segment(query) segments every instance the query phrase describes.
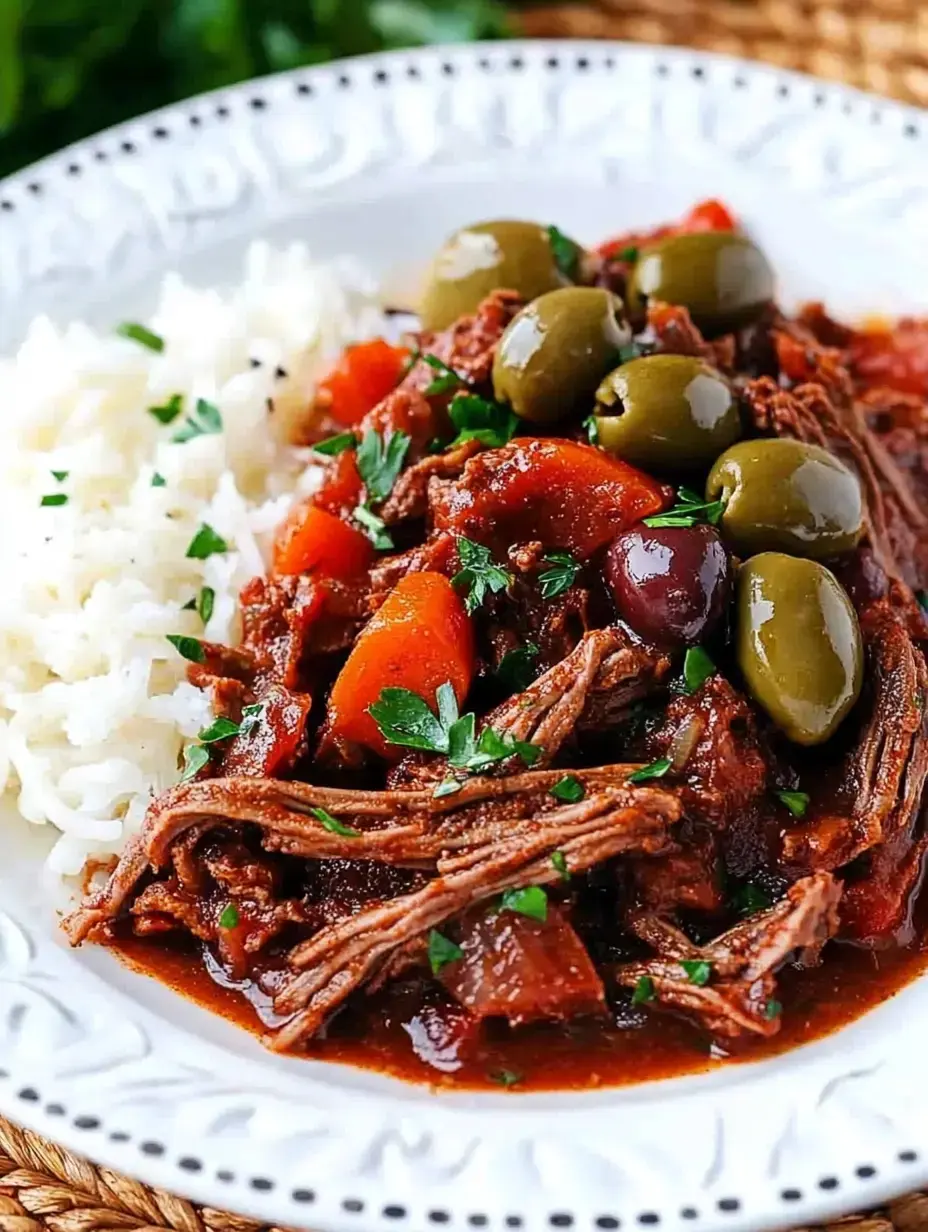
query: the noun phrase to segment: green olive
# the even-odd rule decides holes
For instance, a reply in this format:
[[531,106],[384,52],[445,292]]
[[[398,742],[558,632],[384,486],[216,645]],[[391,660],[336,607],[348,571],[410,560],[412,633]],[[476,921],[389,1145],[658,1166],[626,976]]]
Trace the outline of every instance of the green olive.
[[[433,262],[420,306],[420,317],[425,330],[444,330],[463,315],[473,313],[484,298],[496,289],[512,289],[528,301],[546,292],[571,284],[571,278],[559,267],[547,227],[531,222],[504,220],[474,224],[455,232],[444,244]],[[569,250],[573,242],[562,237]]]
[[595,420],[598,442],[606,450],[641,468],[675,472],[706,468],[725,449],[741,436],[741,422],[737,404],[724,378],[700,359],[670,354],[659,354],[635,359],[621,365],[606,377],[597,390]]
[[819,560],[854,549],[862,534],[864,511],[859,480],[842,462],[821,447],[789,439],[754,439],[737,443],[718,458],[709,475],[706,486],[706,499],[725,502],[720,527],[725,538],[743,557],[764,551],[779,550]]
[[751,559],[739,570],[736,600],[736,649],[738,661],[750,694],[791,741],[808,746],[821,743],[831,736],[860,695],[863,660],[860,627],[850,600],[834,575],[820,563],[776,553],[765,553]]
[[620,348],[631,340],[631,329],[622,317],[623,303],[606,289],[587,287],[573,287],[547,292],[522,309],[508,326],[499,343],[493,366],[493,387],[496,400],[509,404],[519,418],[546,424],[562,419],[581,407],[588,406],[596,388],[617,359]]
[[672,236],[642,251],[635,266],[628,288],[628,304],[633,316],[643,315],[647,298],[687,307],[696,325],[705,333],[715,335],[738,329],[755,321],[774,296],[774,273],[762,251],[746,237],[735,232],[705,232]]

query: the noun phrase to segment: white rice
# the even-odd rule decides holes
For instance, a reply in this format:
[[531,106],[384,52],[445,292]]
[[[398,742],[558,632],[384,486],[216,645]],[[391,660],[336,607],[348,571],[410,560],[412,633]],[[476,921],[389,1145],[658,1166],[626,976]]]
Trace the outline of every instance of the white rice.
[[[210,719],[207,698],[185,681],[186,664],[165,637],[179,633],[227,643],[237,638],[237,592],[250,577],[264,571],[268,542],[296,492],[310,491],[319,473],[300,452],[281,444],[288,414],[307,405],[313,373],[348,342],[387,331],[373,282],[350,261],[316,265],[302,245],[276,252],[261,242],[248,251],[242,285],[227,295],[188,286],[175,275],[165,279],[157,311],[147,325],[165,341],[163,353],[77,323],[61,330],[43,317],[33,323],[16,357],[0,361],[0,792],[15,792],[20,813],[32,823],[49,823],[61,832],[48,863],[55,876],[79,873],[88,857],[118,852],[139,825],[151,796],[177,780],[181,749]],[[182,393],[186,412],[202,397],[219,407],[224,430],[179,444],[170,442],[182,421],[163,426],[146,409],[163,404]],[[229,551],[197,561],[184,556],[193,537],[204,523],[229,543]],[[215,607],[207,625],[183,606],[205,586],[215,589]],[[43,495],[66,494],[66,505],[42,507]]]

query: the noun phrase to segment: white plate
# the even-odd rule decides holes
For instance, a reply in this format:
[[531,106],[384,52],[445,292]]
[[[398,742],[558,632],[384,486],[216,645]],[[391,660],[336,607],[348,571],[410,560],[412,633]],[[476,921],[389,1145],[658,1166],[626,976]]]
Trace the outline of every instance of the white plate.
[[[787,299],[821,295],[842,313],[928,309],[928,122],[921,112],[775,70],[688,52],[604,44],[479,45],[375,57],[272,78],[175,106],[80,144],[0,185],[0,326],[7,346],[38,309],[111,321],[143,311],[157,275],[170,265],[204,281],[228,281],[247,238],[307,236],[318,252],[355,251],[382,271],[421,261],[454,225],[477,217],[519,215],[550,219],[584,239],[676,215],[700,196],[721,195],[747,220],[780,271]],[[374,1232],[435,1226],[606,1229],[634,1226],[751,1229],[809,1221],[841,1208],[860,1207],[928,1180],[928,982],[922,981],[848,1029],[785,1057],[617,1092],[550,1095],[441,1095],[352,1069],[266,1055],[249,1036],[121,968],[102,950],[66,951],[36,887],[42,838],[19,824],[12,846],[5,827],[0,865],[0,1112],[116,1168],[208,1203],[248,1212],[269,1223]]]

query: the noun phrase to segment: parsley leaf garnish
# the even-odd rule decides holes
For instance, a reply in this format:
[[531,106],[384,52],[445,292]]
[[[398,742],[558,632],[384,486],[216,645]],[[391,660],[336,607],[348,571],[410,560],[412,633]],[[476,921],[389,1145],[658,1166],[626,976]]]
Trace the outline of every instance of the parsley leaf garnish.
[[687,975],[689,982],[697,986],[703,986],[707,984],[711,975],[711,967],[710,963],[704,960],[681,960],[680,965]]
[[539,575],[538,579],[542,597],[546,599],[553,598],[569,589],[573,584],[581,568],[580,564],[569,554],[565,552],[555,552],[544,557],[544,561],[553,567]]
[[460,791],[463,786],[463,781],[449,777],[444,779],[437,785],[432,794],[433,798],[443,798],[455,794]]
[[221,928],[228,930],[235,928],[240,922],[239,912],[234,904],[228,903],[224,908],[219,917],[218,923]]
[[764,1018],[771,1020],[779,1016],[782,1011],[782,1005],[778,1000],[770,998],[766,1003],[764,1010]]
[[388,550],[395,545],[391,535],[386,529],[386,525],[382,518],[372,512],[367,505],[362,503],[357,506],[352,514],[354,518],[363,528],[377,550]]
[[537,675],[533,661],[539,653],[539,647],[534,643],[529,641],[505,653],[495,671],[497,678],[514,692],[520,692],[529,686]]
[[335,456],[355,446],[356,438],[353,432],[346,431],[318,442],[312,446],[314,452],[327,456]]
[[205,652],[202,644],[197,638],[181,635],[166,635],[166,639],[175,647],[182,657],[193,663],[203,663],[205,659]]
[[183,406],[183,395],[179,393],[174,393],[165,404],[157,406],[148,406],[148,411],[161,425],[171,424],[182,412]]
[[571,874],[568,867],[566,857],[562,851],[556,849],[551,856],[551,862],[553,866],[559,874],[562,881],[566,882],[571,879]]
[[368,708],[385,740],[393,744],[423,751],[447,754],[451,766],[476,774],[499,761],[517,754],[526,765],[532,765],[541,754],[541,749],[535,745],[503,737],[491,728],[484,728],[478,739],[475,733],[476,719],[473,712],[459,716],[457,701],[452,686],[446,682],[436,690],[437,715],[418,694],[404,688],[386,688],[381,691],[379,699]]
[[117,327],[116,334],[136,342],[145,347],[157,353],[164,352],[164,339],[140,323],[124,322]]
[[638,784],[665,776],[671,765],[671,759],[663,757],[627,776],[627,782],[631,784]]
[[738,888],[729,898],[729,905],[742,916],[750,916],[771,906],[772,902],[771,896],[760,887],[752,883],[748,883]]
[[47,494],[42,496],[40,502],[40,507],[59,507],[68,504],[69,498],[67,494],[61,493]]
[[645,1004],[653,1000],[655,996],[655,992],[653,979],[649,976],[643,975],[636,982],[632,996],[632,1004],[636,1005]]
[[924,590],[919,590],[915,592],[915,596],[920,606],[925,614],[928,614],[928,591]]
[[595,445],[599,444],[599,433],[597,416],[592,414],[584,420],[582,425],[586,430],[588,440],[590,444]]
[[202,744],[188,745],[183,751],[184,766],[180,781],[186,782],[192,779],[210,760],[210,753],[208,748]]
[[559,800],[569,803],[575,803],[581,801],[585,795],[585,789],[582,783],[575,775],[567,774],[555,783],[548,793]]
[[448,964],[459,960],[464,957],[464,951],[460,946],[433,928],[428,935],[428,953],[429,963],[433,974],[437,975]]
[[548,240],[555,263],[561,274],[571,281],[576,281],[579,270],[579,266],[582,250],[579,245],[565,235],[554,224],[547,227]]
[[457,541],[457,548],[462,568],[451,580],[453,586],[464,591],[466,611],[471,614],[481,606],[488,591],[495,594],[505,590],[512,582],[512,574],[494,564],[489,549],[462,536]]
[[202,587],[196,600],[196,609],[204,625],[208,623],[213,613],[215,600],[215,592],[213,588],[205,586]]
[[638,261],[639,249],[635,246],[629,246],[618,252],[619,259],[625,262],[632,263]]
[[374,429],[366,431],[357,450],[357,467],[366,487],[369,500],[373,502],[382,502],[388,497],[401,470],[410,444],[410,435],[401,431],[390,432],[385,438]]
[[518,418],[511,409],[497,402],[486,399],[476,394],[461,393],[454,398],[449,407],[449,416],[458,433],[450,444],[449,449],[473,439],[490,448],[501,447],[511,440],[519,424]]
[[209,744],[224,740],[238,734],[240,730],[240,725],[224,717],[218,717],[207,727],[199,731],[198,738],[202,744]]
[[810,794],[800,791],[777,791],[776,796],[794,817],[800,819],[805,816],[810,802]]
[[517,1071],[507,1070],[506,1068],[492,1071],[487,1075],[492,1081],[504,1087],[508,1088],[522,1081],[524,1075]]
[[172,443],[184,443],[200,435],[218,434],[222,432],[223,425],[220,411],[214,404],[202,398],[198,398],[193,412],[186,417],[183,424],[171,438]]
[[421,356],[422,361],[439,374],[423,391],[425,397],[440,395],[462,387],[469,383],[456,372],[456,371],[434,354],[426,353]]
[[360,837],[359,831],[345,825],[323,808],[310,808],[311,815],[318,820],[326,831],[345,837]]
[[529,886],[521,888],[508,890],[503,893],[501,900],[502,909],[512,911],[543,922],[547,919],[547,893],[541,886]]
[[53,471],[50,472],[55,480],[58,482],[64,482],[69,476],[69,471]]
[[620,347],[618,351],[618,358],[619,364],[624,364],[640,357],[645,353],[643,347],[633,341]]
[[652,528],[665,527],[691,527],[701,523],[718,524],[724,510],[724,502],[720,500],[706,502],[697,492],[681,487],[677,493],[677,501],[668,511],[642,519],[644,524]]
[[190,559],[204,560],[214,554],[219,554],[228,551],[229,546],[224,539],[207,524],[203,522],[188,546],[185,556]]
[[683,668],[685,691],[689,694],[693,694],[711,677],[716,673],[716,666],[708,654],[699,646],[688,648],[685,656]]
[[162,487],[166,486],[166,481],[163,475],[158,472],[154,472],[151,479],[151,487]]

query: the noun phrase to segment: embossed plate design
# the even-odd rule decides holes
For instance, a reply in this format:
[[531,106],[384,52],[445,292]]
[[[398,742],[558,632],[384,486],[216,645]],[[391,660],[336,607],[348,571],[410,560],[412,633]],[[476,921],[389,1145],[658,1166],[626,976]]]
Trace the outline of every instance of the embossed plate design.
[[[723,195],[746,220],[780,271],[786,299],[821,297],[842,312],[928,310],[928,118],[912,109],[772,69],[689,52],[608,44],[511,43],[377,56],[272,78],[192,100],[102,134],[0,184],[0,347],[11,346],[35,311],[113,321],[144,311],[158,275],[171,266],[206,282],[231,281],[247,239],[304,236],[320,254],[354,250],[384,274],[423,260],[454,225],[479,217],[518,215],[551,219],[583,240],[674,215],[703,195]],[[758,1229],[808,1221],[844,1207],[859,1207],[928,1180],[928,983],[921,981],[838,1035],[775,1060],[615,1092],[437,1096],[377,1075],[265,1054],[251,1037],[121,968],[103,951],[67,952],[37,880],[45,837],[13,817],[0,834],[0,1111],[149,1183],[282,1224],[364,1232],[449,1227],[617,1229],[633,1227]]]

